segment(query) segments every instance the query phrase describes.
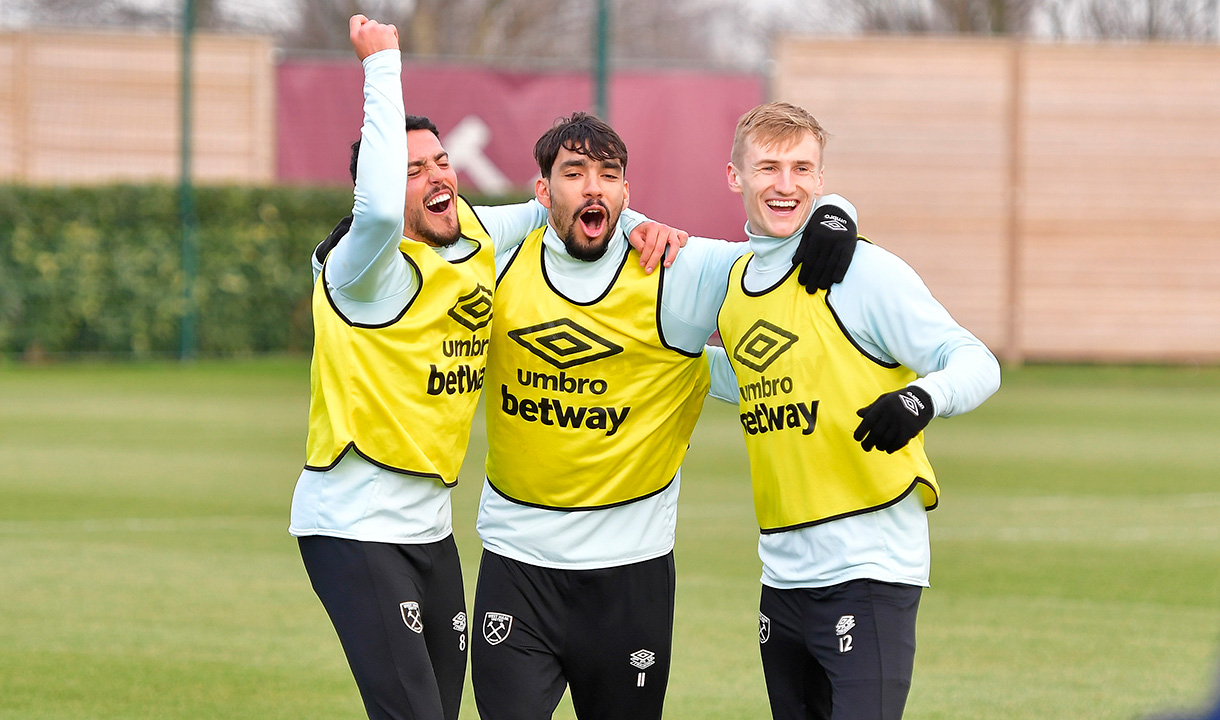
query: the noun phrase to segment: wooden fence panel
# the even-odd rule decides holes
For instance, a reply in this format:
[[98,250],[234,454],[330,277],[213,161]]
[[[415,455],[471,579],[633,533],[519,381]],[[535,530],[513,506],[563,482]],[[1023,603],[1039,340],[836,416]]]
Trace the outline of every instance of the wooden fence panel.
[[786,40],[779,46],[772,95],[806,106],[835,134],[826,152],[828,191],[842,192],[860,206],[862,232],[910,261],[949,310],[1007,360],[1220,361],[1220,131],[1220,48],[1195,46],[1077,45],[938,39]]
[[[176,180],[180,171],[180,38],[174,36],[58,32],[51,34],[0,35],[0,175],[7,180],[32,183]],[[195,38],[193,104],[194,178],[202,182],[271,182],[274,178],[274,76],[270,41],[266,38],[200,35]]]
[[825,151],[826,192],[839,192],[858,206],[861,233],[901,256],[916,269],[954,317],[994,348],[1005,341],[1006,276],[1008,204],[1008,130],[1010,96],[1003,84],[1010,48],[986,42],[856,41],[825,41],[787,40],[778,47],[773,99],[789,101],[809,109],[832,136]]
[[1072,46],[1028,45],[1025,50],[1024,120],[1021,257],[1022,341],[1025,354],[1036,358],[1143,360],[1220,360],[1220,131],[1220,48],[1161,46]]

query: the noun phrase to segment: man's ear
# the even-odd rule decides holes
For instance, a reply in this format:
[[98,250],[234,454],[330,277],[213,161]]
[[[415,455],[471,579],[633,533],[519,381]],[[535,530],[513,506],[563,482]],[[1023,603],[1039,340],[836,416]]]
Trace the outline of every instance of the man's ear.
[[737,171],[732,162],[728,162],[726,169],[726,172],[729,188],[732,192],[740,194],[743,192],[741,188]]
[[629,195],[630,197],[629,183],[624,179],[624,202],[623,204],[624,208],[629,207]]
[[551,207],[551,199],[549,191],[549,184],[545,178],[540,178],[536,181],[535,190],[536,198],[548,211]]

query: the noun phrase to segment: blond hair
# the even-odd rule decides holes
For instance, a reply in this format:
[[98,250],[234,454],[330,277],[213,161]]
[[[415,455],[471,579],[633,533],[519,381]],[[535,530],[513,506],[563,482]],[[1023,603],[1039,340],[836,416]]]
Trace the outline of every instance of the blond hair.
[[761,145],[786,148],[800,141],[806,133],[811,133],[819,144],[819,150],[824,150],[829,135],[816,119],[805,109],[787,102],[769,102],[756,107],[741,117],[737,123],[732,147],[731,160],[735,167],[741,168],[744,160],[745,144],[752,139]]

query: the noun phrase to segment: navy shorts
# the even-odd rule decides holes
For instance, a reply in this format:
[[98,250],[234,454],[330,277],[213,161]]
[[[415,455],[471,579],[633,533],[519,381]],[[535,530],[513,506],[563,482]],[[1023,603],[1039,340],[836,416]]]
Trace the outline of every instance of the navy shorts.
[[831,587],[782,590],[763,586],[760,600],[759,639],[765,679],[773,717],[777,720],[898,720],[903,713],[913,674],[916,616],[922,588],[914,586],[858,579]]

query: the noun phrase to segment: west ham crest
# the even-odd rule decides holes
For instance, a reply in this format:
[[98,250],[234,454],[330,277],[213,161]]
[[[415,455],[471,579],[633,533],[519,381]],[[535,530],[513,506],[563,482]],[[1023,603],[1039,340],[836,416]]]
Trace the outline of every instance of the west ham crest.
[[409,601],[400,603],[400,609],[404,623],[411,630],[417,633],[422,633],[423,627],[421,611],[418,603],[413,601]]
[[491,645],[496,645],[504,641],[510,634],[513,620],[513,616],[504,613],[492,612],[487,612],[482,626],[484,639]]

